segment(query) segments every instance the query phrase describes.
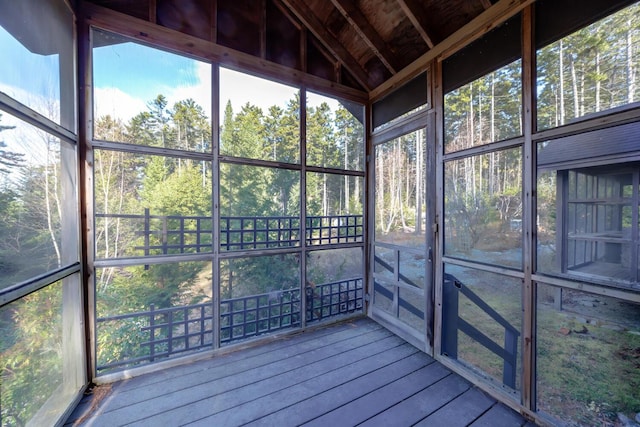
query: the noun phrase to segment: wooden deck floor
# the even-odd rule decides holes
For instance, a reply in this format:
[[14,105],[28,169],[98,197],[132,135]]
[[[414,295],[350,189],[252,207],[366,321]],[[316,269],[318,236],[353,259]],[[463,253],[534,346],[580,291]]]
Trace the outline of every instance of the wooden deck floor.
[[98,403],[94,395],[85,396],[65,425],[102,426],[138,425],[143,426],[232,426],[239,425],[272,426],[291,426],[298,425],[338,427],[356,425],[379,426],[407,426],[411,425],[440,426],[521,426],[527,423],[522,417],[491,398],[417,349],[369,319],[360,319],[281,339],[267,344],[111,384],[111,391]]

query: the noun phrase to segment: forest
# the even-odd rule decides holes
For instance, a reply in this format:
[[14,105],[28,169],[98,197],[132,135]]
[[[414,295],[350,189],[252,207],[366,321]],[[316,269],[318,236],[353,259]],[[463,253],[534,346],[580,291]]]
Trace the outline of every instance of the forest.
[[[637,18],[640,13],[640,5],[636,4],[537,50],[537,129],[542,130],[571,123],[578,119],[640,101],[640,87],[637,82],[640,68],[640,29]],[[522,154],[520,149],[509,148],[500,150],[491,150],[486,154],[462,157],[445,163],[445,254],[516,267],[521,267],[521,258],[484,259],[491,251],[512,252],[520,247],[520,230],[522,218]],[[498,141],[508,140],[522,135],[522,108],[521,61],[517,60],[476,80],[445,94],[444,143],[445,154]],[[538,177],[538,236],[546,241],[553,240],[555,225],[555,181],[546,173]],[[501,232],[502,239],[485,239]],[[537,149],[542,149],[547,143],[541,140]]]
[[[301,161],[309,166],[332,168],[332,173],[310,172],[306,173],[306,215],[364,215],[364,178],[338,171],[364,171],[364,128],[347,108],[332,109],[327,103],[307,108],[306,159],[300,159],[300,98],[294,96],[285,107],[273,106],[265,110],[249,103],[238,107],[226,102],[221,112],[219,180],[213,174],[211,119],[192,98],[171,104],[159,93],[145,109],[126,122],[108,115],[94,119],[94,139],[143,146],[136,150],[94,149],[93,185],[95,258],[105,260],[142,256],[144,209],[156,216],[213,217],[213,188],[220,188],[220,216],[301,217]],[[639,101],[640,87],[637,82],[640,65],[639,4],[544,47],[537,51],[537,126],[539,130],[567,124],[578,118]],[[61,229],[60,142],[48,134],[20,131],[0,118],[0,289],[58,267],[62,256]],[[456,158],[445,163],[445,254],[520,268],[521,257],[484,258],[491,252],[520,252],[522,209],[522,153],[518,147]],[[2,420],[23,426],[62,380],[54,377],[61,360],[61,287],[56,285],[0,309],[2,369]],[[448,153],[522,135],[521,64],[518,60],[445,95],[444,150]],[[139,265],[97,268],[95,278],[97,318],[145,310],[152,304],[159,308],[211,301],[212,263],[196,261],[144,265],[142,260]],[[376,234],[403,233],[410,235],[423,232],[421,218],[425,209],[423,134],[404,137],[376,151]],[[221,266],[221,294],[231,297],[300,286],[300,271],[295,256],[238,257]],[[99,364],[131,357],[140,351],[139,324],[100,328],[97,342]],[[538,180],[538,191],[545,194],[537,211],[555,210],[554,181]],[[307,280],[319,283],[333,278],[326,261],[307,271]],[[19,147],[30,147],[28,139],[35,139],[43,161],[29,163]],[[542,215],[537,229],[552,236],[555,228],[552,215]],[[144,147],[175,150],[166,155],[144,151]],[[183,227],[192,231],[200,225],[194,219]],[[351,265],[342,265],[346,274],[358,270]],[[214,242],[211,223],[208,243]]]

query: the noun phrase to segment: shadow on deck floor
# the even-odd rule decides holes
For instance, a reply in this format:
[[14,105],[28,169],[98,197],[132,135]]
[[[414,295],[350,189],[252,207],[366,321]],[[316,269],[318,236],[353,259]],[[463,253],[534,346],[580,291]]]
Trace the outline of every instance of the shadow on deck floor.
[[94,389],[105,390],[84,397],[65,425],[100,426],[138,425],[143,426],[169,426],[188,425],[211,426],[259,425],[266,426],[347,426],[358,425],[381,426],[403,426],[416,425],[453,427],[458,426],[521,426],[528,423],[520,415],[499,403],[433,359],[369,319],[360,319],[278,339],[267,344],[155,372]]

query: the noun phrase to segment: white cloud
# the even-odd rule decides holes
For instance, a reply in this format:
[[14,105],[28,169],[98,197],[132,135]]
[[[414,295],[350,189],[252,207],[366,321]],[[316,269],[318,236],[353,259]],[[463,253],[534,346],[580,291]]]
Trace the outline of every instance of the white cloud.
[[[107,115],[121,119],[125,124],[133,117],[141,112],[148,111],[148,103],[154,98],[144,99],[134,96],[116,87],[95,87],[94,92],[95,114],[97,118]],[[170,109],[176,102],[191,98],[202,107],[206,115],[211,118],[211,65],[198,62],[192,79],[193,84],[184,84],[173,88],[169,87],[157,88],[158,93],[163,93]]]
[[166,96],[169,108],[171,108],[175,102],[181,101],[189,98],[193,99],[196,103],[202,107],[207,117],[211,118],[211,64],[200,62],[196,62],[195,76],[196,84],[190,85],[182,85],[175,88],[170,88],[165,96]]
[[51,94],[48,96],[41,95],[36,93],[35,88],[28,88],[26,89],[14,86],[0,84],[0,91],[21,103],[53,121],[59,123],[60,108],[59,95],[55,93],[55,88],[51,86],[45,86],[40,90]]
[[94,88],[94,111],[96,119],[108,115],[114,118],[122,119],[123,123],[127,123],[131,118],[143,111],[147,111],[147,106],[145,101],[130,95],[117,88],[110,87],[104,88]]
[[260,107],[265,114],[270,106],[277,105],[284,109],[287,102],[292,99],[298,89],[242,73],[223,68],[220,68],[220,107],[223,112],[228,99],[230,99],[235,113],[239,111],[242,106],[248,103]]

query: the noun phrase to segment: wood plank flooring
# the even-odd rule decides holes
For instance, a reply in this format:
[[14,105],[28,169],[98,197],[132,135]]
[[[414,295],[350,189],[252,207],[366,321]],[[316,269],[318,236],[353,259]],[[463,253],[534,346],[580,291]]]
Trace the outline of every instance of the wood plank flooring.
[[85,396],[65,425],[100,426],[233,426],[240,425],[263,426],[406,426],[413,425],[436,426],[521,426],[527,423],[522,417],[488,396],[425,354],[369,319],[360,319],[284,338],[263,345],[168,369],[112,384],[109,394],[98,401],[97,394]]

